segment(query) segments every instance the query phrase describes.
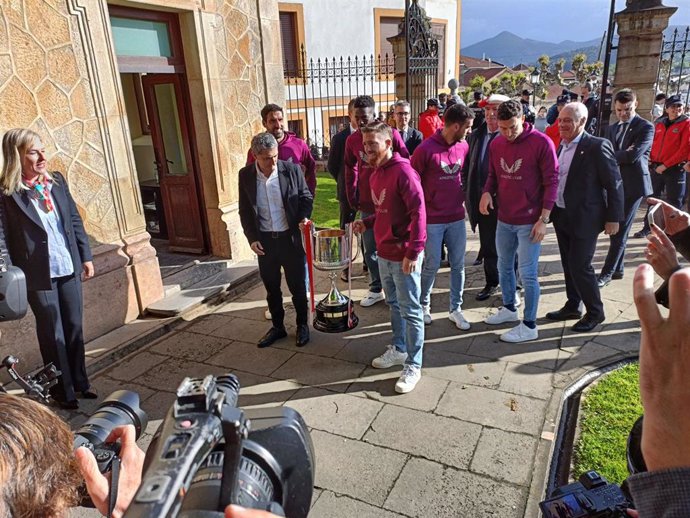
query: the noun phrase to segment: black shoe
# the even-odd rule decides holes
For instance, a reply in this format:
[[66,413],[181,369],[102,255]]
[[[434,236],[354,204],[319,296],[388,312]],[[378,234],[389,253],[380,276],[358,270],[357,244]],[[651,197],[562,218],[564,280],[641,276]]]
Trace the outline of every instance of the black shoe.
[[287,336],[287,333],[284,327],[280,328],[272,327],[258,342],[257,344],[259,348],[267,347],[271,345],[278,340],[283,338]]
[[77,393],[77,396],[81,398],[88,399],[98,399],[98,394],[96,390],[92,387],[90,387],[90,388],[83,391]]
[[492,296],[498,292],[498,286],[492,286],[486,285],[474,298],[479,301],[483,301],[488,299]]
[[564,307],[556,311],[548,312],[545,317],[550,320],[557,321],[562,321],[574,319],[581,319],[583,314],[578,310],[572,310],[564,306]]
[[624,273],[622,272],[614,272],[611,276],[613,280],[620,280],[624,278]]
[[482,265],[483,261],[481,258],[477,258],[472,264],[474,266],[478,266]]
[[305,346],[309,342],[310,338],[310,333],[308,325],[303,324],[297,326],[296,335],[296,346],[301,347]]
[[633,238],[646,238],[648,234],[649,236],[650,230],[643,229],[633,234]]
[[79,409],[79,404],[77,400],[71,400],[67,401],[59,399],[53,398],[54,401],[60,408],[70,410],[75,410]]
[[592,317],[587,314],[571,327],[572,331],[577,332],[588,332],[592,330],[597,326],[602,323],[605,319],[604,315],[597,317]]
[[602,288],[606,286],[611,282],[612,278],[612,274],[600,274],[598,278],[597,283],[599,288]]

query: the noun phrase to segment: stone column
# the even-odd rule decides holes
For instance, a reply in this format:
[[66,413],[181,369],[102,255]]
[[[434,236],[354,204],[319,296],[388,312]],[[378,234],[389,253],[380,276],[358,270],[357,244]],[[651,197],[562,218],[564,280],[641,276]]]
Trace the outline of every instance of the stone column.
[[678,8],[664,6],[660,0],[628,0],[626,9],[616,14],[619,38],[615,77],[615,85],[617,89],[626,87],[631,88],[637,93],[639,104],[637,111],[643,117],[650,118],[655,94],[655,85],[662,47],[663,31],[668,27],[670,18]]

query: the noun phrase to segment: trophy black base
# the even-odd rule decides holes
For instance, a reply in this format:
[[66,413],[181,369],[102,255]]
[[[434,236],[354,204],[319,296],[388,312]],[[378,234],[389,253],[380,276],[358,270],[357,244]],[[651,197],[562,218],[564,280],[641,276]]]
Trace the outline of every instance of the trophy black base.
[[338,305],[326,305],[322,300],[316,307],[316,316],[313,322],[314,329],[326,333],[336,333],[345,332],[356,327],[358,323],[358,319],[353,310],[351,316],[352,326],[348,325],[348,306],[350,302],[349,299],[345,302]]

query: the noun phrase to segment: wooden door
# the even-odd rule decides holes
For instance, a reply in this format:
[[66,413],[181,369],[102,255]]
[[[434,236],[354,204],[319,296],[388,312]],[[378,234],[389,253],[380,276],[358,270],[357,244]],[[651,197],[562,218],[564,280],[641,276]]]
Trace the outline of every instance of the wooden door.
[[170,250],[194,253],[204,253],[204,235],[196,179],[195,163],[192,157],[192,147],[190,143],[190,134],[181,81],[182,74],[147,74],[142,77],[142,83],[149,122],[169,239]]

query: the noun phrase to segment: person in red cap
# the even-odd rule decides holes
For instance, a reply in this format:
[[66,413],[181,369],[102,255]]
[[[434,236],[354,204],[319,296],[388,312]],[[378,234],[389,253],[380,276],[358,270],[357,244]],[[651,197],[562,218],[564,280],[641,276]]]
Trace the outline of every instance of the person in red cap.
[[427,110],[421,113],[420,112],[418,126],[423,135],[424,139],[431,137],[437,130],[443,128],[443,122],[440,117],[439,110],[439,100],[432,98],[427,100]]

